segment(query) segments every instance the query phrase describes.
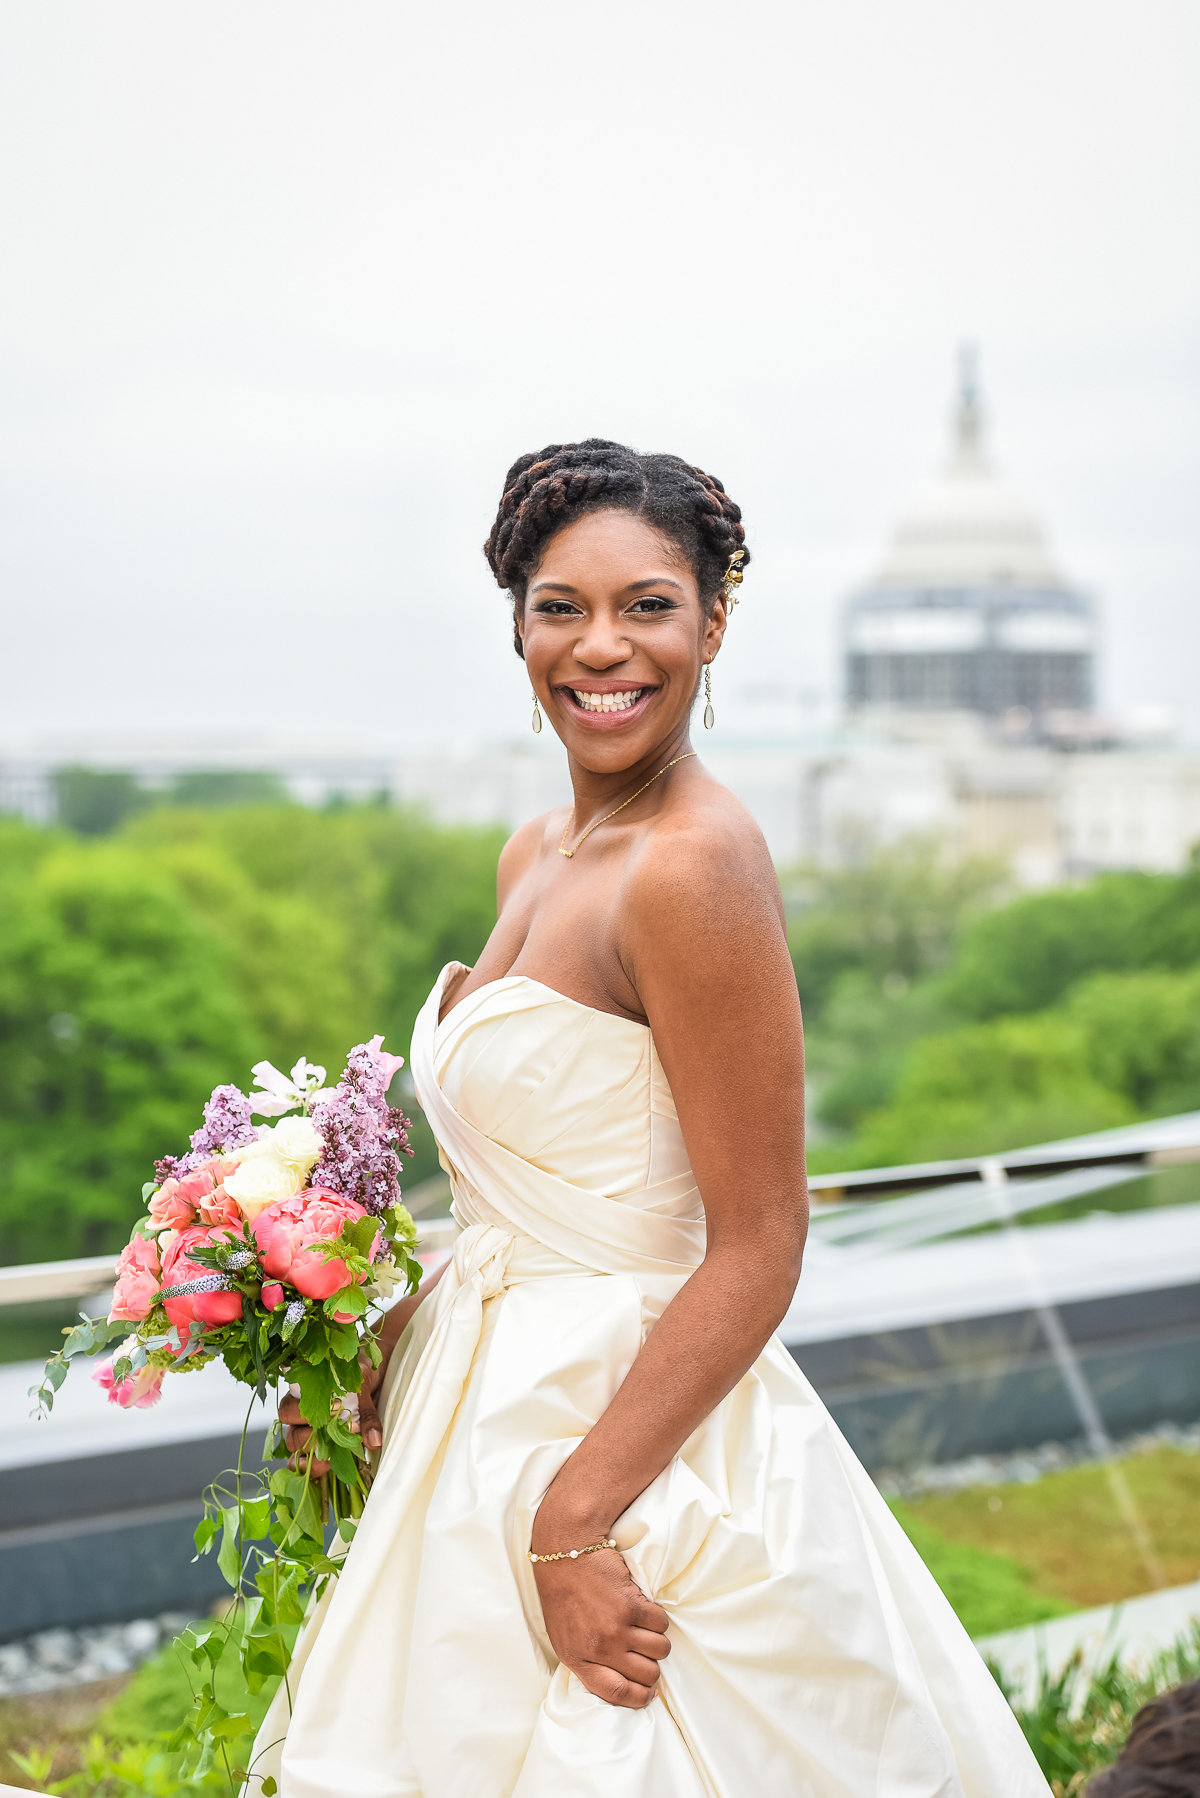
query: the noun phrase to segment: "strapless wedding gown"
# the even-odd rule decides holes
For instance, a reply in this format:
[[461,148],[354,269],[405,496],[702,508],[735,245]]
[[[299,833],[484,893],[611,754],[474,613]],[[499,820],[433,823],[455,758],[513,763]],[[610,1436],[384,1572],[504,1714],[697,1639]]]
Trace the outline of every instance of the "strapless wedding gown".
[[384,1444],[371,1496],[343,1569],[306,1625],[293,1665],[291,1715],[282,1689],[260,1733],[256,1774],[274,1773],[285,1798],[1047,1798],[1047,1788],[999,1691],[941,1593],[786,1349],[776,1340],[612,1529],[636,1581],[669,1613],[672,1648],[655,1699],[643,1712],[607,1706],[557,1662],[544,1631],[528,1549],[535,1509],[555,1473],[612,1399],[659,1315],[704,1254],[705,1223],[668,1085],[647,1027],[574,1001],[523,975],[493,981],[462,999],[439,1026],[441,993],[451,964],[416,1021],[411,1061],[419,1099],[437,1137],[461,1228],[450,1268],[397,1349],[384,1391]]

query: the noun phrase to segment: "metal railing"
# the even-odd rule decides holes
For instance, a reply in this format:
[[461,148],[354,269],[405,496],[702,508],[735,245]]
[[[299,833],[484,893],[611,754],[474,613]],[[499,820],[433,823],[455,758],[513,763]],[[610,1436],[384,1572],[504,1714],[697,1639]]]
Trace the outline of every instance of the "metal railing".
[[[1010,1214],[1033,1209],[1128,1181],[1161,1167],[1200,1160],[1200,1111],[990,1156],[812,1176],[808,1184],[821,1237],[880,1252],[916,1245],[976,1225],[994,1214],[996,1184],[1011,1183],[1007,1203]],[[0,1268],[0,1307],[93,1296],[107,1291],[113,1284],[114,1258],[107,1255]],[[449,1198],[448,1182],[436,1176],[411,1192],[421,1252],[435,1252],[450,1245],[457,1230],[449,1216],[429,1216],[428,1211]],[[891,1199],[885,1209],[861,1202]],[[898,1194],[914,1195],[898,1202]]]

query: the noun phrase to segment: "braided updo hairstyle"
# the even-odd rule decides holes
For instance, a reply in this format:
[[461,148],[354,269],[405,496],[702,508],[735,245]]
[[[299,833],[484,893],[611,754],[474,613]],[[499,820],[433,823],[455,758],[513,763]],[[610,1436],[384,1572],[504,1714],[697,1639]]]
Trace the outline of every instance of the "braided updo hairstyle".
[[642,454],[616,442],[593,438],[571,444],[553,444],[518,459],[508,471],[500,506],[484,551],[497,582],[510,593],[514,607],[514,637],[517,654],[524,656],[517,621],[523,609],[528,580],[550,539],[562,528],[592,510],[621,509],[642,517],[678,545],[693,569],[705,610],[711,610],[735,550],[743,550],[742,568],[750,561],[739,509],[718,479],[669,454]]

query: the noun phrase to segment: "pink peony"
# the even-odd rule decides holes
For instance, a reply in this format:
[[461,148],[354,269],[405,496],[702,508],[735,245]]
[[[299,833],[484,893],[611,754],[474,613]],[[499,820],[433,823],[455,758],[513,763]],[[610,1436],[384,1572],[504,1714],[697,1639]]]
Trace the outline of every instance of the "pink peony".
[[[171,1323],[179,1329],[181,1342],[186,1340],[190,1323],[194,1320],[206,1327],[219,1327],[240,1317],[242,1312],[241,1293],[229,1290],[217,1290],[164,1298],[163,1304]],[[214,1231],[200,1225],[193,1225],[178,1231],[163,1254],[162,1285],[166,1288],[204,1278],[212,1274],[214,1269],[189,1259],[189,1250],[223,1236],[227,1240],[232,1240],[228,1232]]]
[[148,1408],[160,1399],[164,1372],[146,1365],[119,1381],[114,1380],[112,1360],[97,1366],[92,1377],[105,1391],[109,1401],[125,1408]]
[[140,1322],[148,1316],[156,1300],[160,1283],[160,1270],[158,1246],[154,1239],[134,1236],[122,1252],[116,1268],[117,1276],[109,1321],[122,1320]]
[[283,1286],[277,1282],[268,1282],[263,1285],[261,1291],[261,1300],[265,1308],[269,1310],[277,1309],[285,1301],[285,1294]]
[[287,1281],[296,1291],[313,1300],[324,1300],[352,1282],[346,1263],[337,1258],[327,1260],[312,1251],[310,1244],[336,1239],[345,1225],[368,1215],[362,1206],[325,1188],[315,1187],[273,1203],[262,1211],[251,1226],[258,1245],[264,1271],[278,1281]]

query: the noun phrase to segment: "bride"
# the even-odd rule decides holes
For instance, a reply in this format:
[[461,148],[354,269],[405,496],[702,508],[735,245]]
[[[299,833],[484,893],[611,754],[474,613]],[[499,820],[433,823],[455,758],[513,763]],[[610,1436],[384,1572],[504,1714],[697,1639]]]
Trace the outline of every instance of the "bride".
[[[806,1226],[801,1017],[775,874],[757,826],[690,748],[690,715],[722,642],[747,556],[740,512],[717,480],[675,458],[590,439],[524,456],[512,467],[485,554],[513,603],[515,643],[533,685],[533,730],[548,720],[567,749],[574,805],[521,827],[499,859],[497,924],[476,966],[445,968],[416,1023],[411,1060],[419,1100],[437,1136],[461,1231],[449,1265],[383,1322],[378,1414],[365,1397],[361,1428],[378,1461],[373,1489],[345,1567],[305,1626],[289,1678],[264,1722],[249,1791],[272,1775],[283,1798],[1042,1798],[1047,1790],[1004,1700],[939,1590],[775,1333],[797,1286]],[[282,1408],[296,1452],[308,1435],[293,1399]]]

